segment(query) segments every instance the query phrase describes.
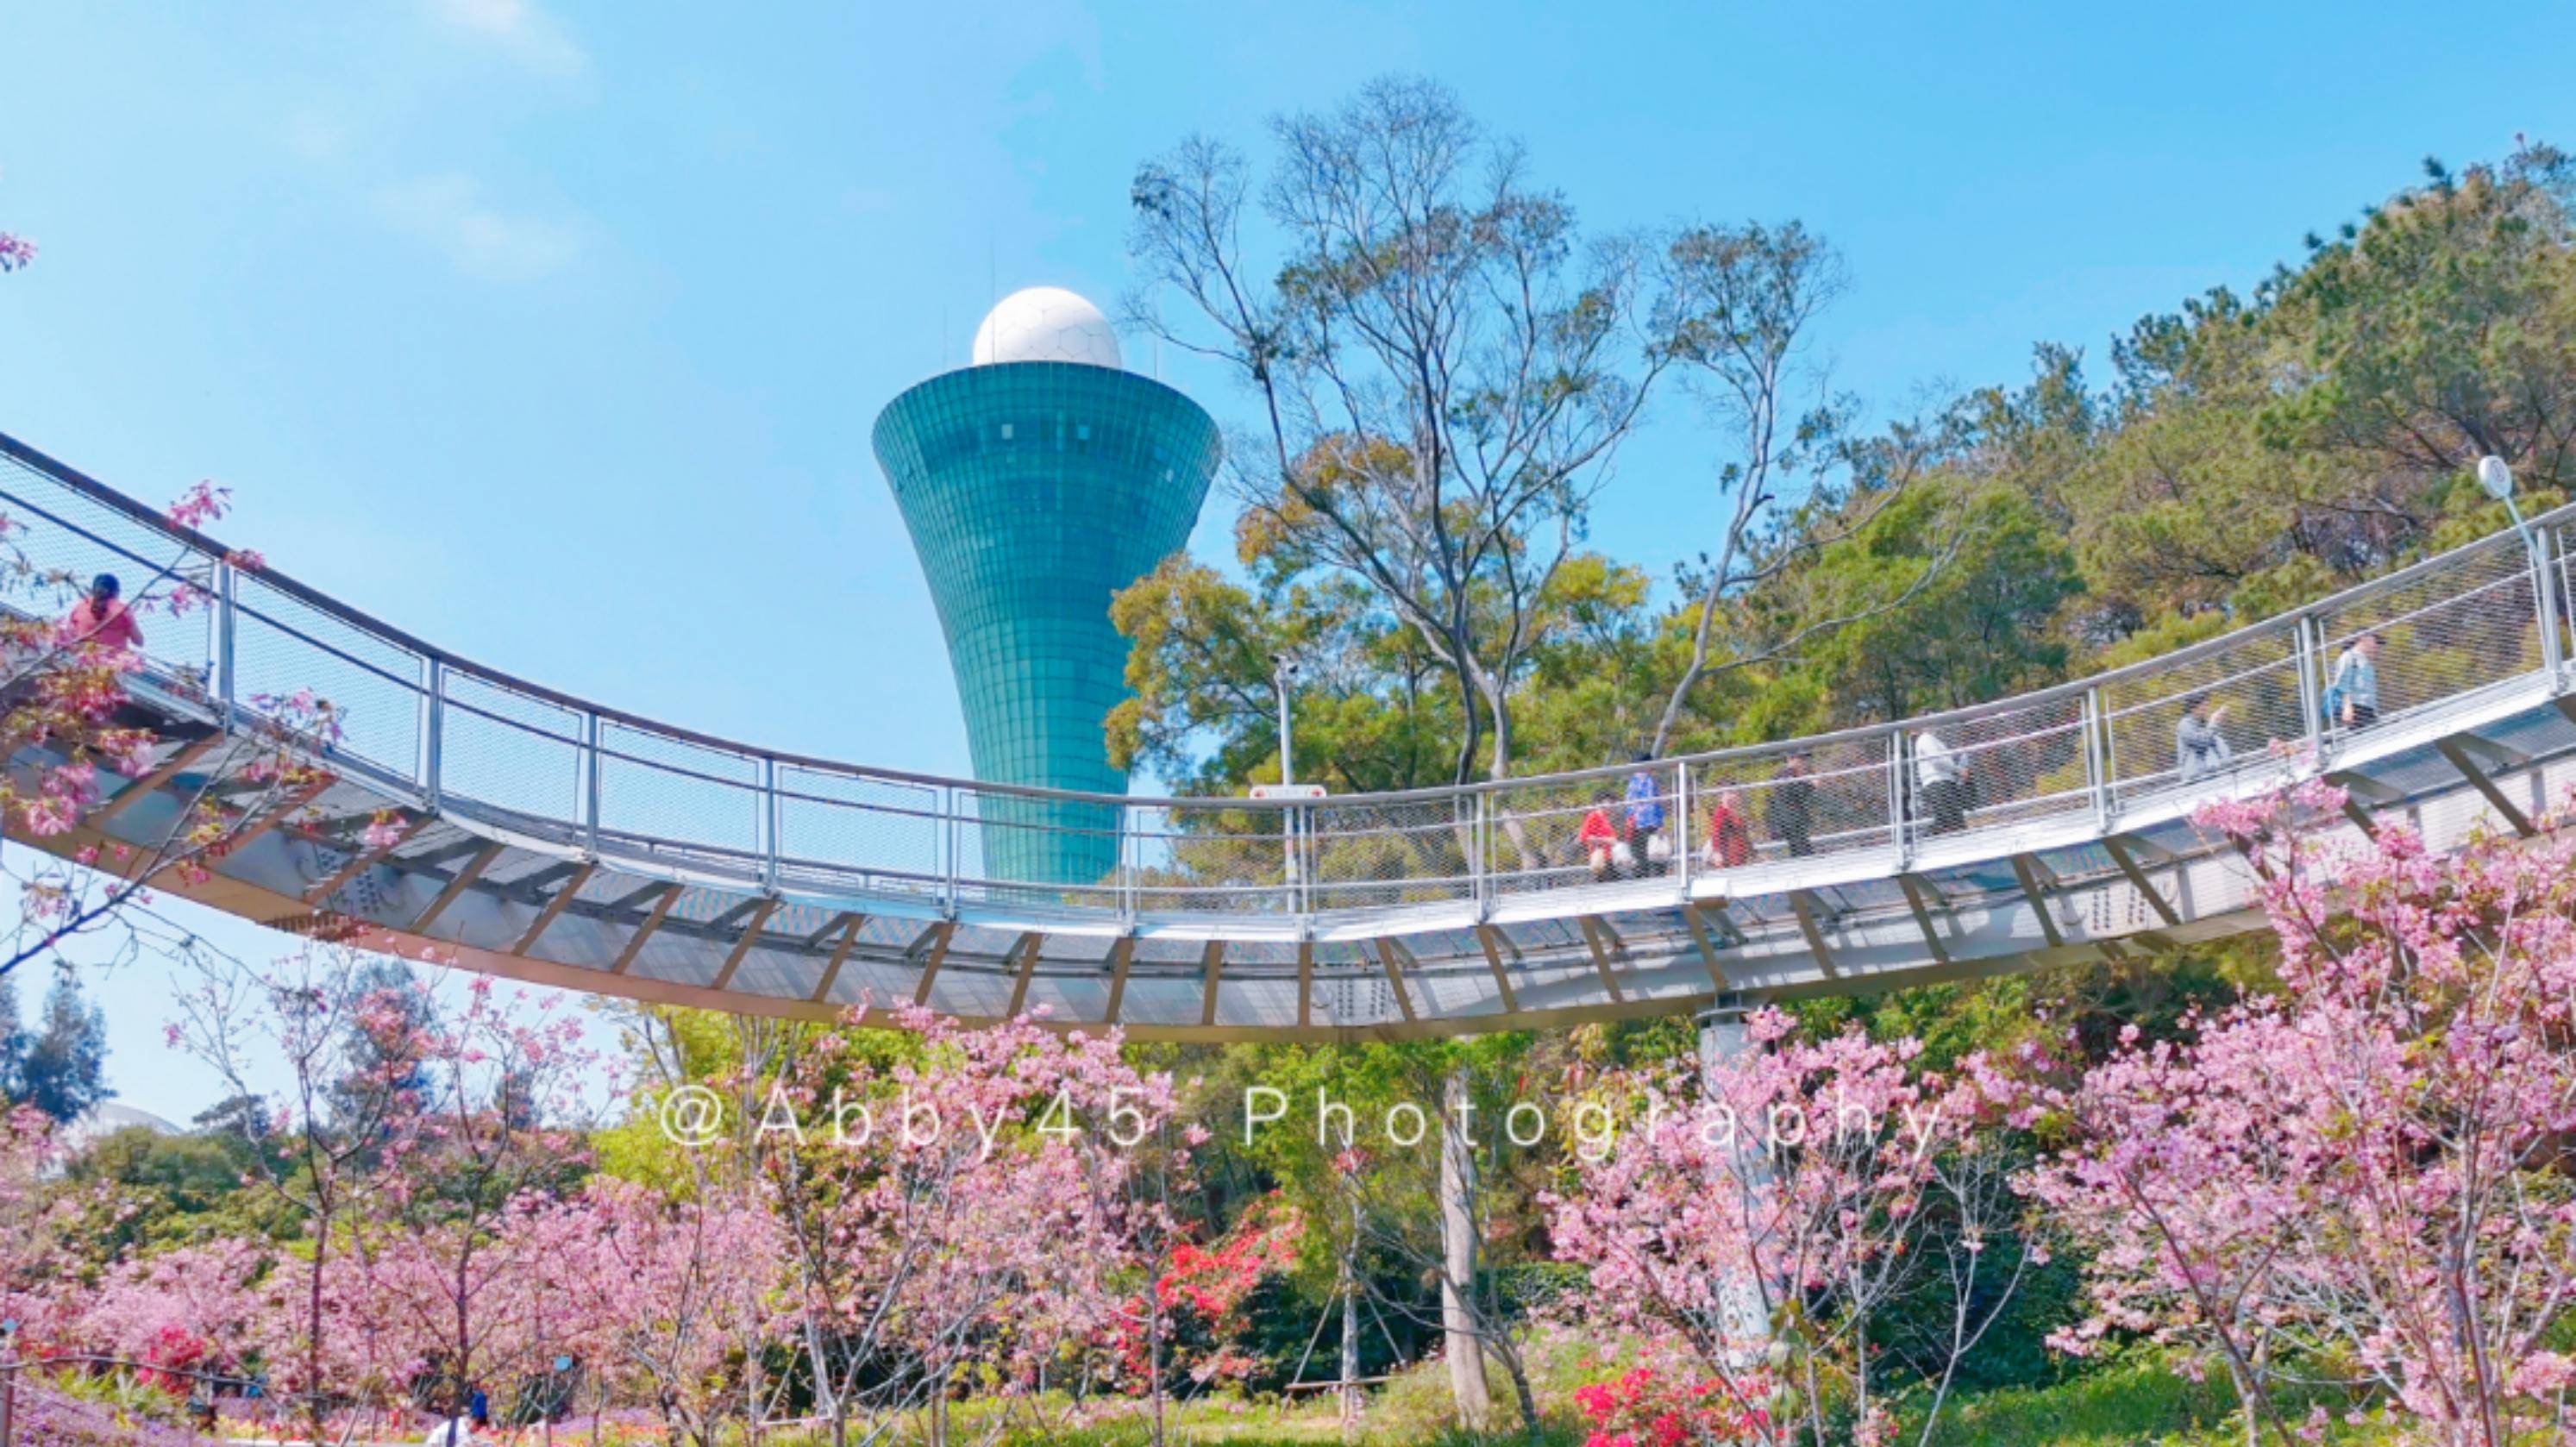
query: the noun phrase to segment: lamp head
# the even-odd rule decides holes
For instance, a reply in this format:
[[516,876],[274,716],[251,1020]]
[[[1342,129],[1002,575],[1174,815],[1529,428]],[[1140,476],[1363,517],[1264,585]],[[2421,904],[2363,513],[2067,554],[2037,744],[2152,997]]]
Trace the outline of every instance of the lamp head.
[[2508,501],[2513,494],[2513,481],[2510,467],[2498,456],[2488,455],[2481,458],[2476,465],[2476,477],[2481,489],[2495,501]]

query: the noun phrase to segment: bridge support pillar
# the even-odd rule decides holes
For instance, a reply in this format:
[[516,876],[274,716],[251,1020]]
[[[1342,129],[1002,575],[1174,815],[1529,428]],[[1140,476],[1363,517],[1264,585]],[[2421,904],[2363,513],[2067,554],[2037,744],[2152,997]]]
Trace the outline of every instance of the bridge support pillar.
[[[1719,1286],[1723,1327],[1733,1366],[1740,1370],[1756,1367],[1767,1359],[1771,1342],[1771,1293],[1758,1278],[1749,1259],[1736,1265],[1737,1275]],[[1722,1070],[1762,1048],[1751,1037],[1747,1016],[1761,1005],[1761,1000],[1728,992],[1695,1016],[1703,1091],[1713,1097],[1713,1085]],[[1731,1163],[1740,1197],[1734,1208],[1747,1220],[1758,1214],[1758,1196],[1772,1186],[1772,1178],[1762,1150],[1763,1123],[1738,1122]]]

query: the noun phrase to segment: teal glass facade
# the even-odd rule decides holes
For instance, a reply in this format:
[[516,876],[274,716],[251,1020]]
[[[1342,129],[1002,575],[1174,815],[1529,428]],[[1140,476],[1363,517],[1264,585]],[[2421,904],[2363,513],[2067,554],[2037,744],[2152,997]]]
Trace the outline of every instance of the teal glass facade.
[[[1187,543],[1221,453],[1219,429],[1199,406],[1163,383],[1120,370],[1063,362],[1012,362],[963,369],[924,381],[896,398],[875,422],[873,445],[901,509],[941,619],[963,708],[976,775],[986,782],[1123,794],[1127,776],[1108,761],[1103,730],[1107,714],[1125,697],[1126,646],[1108,619],[1112,596]],[[1118,812],[1114,807],[988,797],[981,812],[984,876],[1035,884],[1090,885],[1108,878],[1117,865]]]

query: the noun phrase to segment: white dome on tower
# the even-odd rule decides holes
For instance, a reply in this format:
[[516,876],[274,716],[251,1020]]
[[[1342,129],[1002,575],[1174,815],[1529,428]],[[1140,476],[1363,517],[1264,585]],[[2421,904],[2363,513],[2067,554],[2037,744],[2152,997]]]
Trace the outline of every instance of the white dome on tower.
[[1117,336],[1107,317],[1087,299],[1062,288],[1043,286],[1022,289],[1003,299],[985,318],[973,337],[972,365],[1041,361],[1077,363],[1116,369],[1122,365]]

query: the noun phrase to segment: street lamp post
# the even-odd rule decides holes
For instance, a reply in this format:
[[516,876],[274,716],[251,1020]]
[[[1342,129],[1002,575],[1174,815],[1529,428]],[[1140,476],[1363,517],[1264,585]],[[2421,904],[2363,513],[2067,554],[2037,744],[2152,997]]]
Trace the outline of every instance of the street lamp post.
[[2564,663],[2564,649],[2559,626],[2558,582],[2545,540],[2534,532],[2522,515],[2514,496],[2514,481],[2509,466],[2500,456],[2488,455],[2481,458],[2474,469],[2479,485],[2490,497],[2505,504],[2529,556],[2540,621],[2539,635],[2543,664],[2554,680]]
[[[1300,666],[1292,655],[1283,652],[1273,655],[1279,744],[1280,780],[1282,787],[1295,784],[1291,721],[1291,697]],[[1299,853],[1297,840],[1300,809],[1292,799],[1284,802],[1282,815],[1283,879],[1293,900],[1300,884]]]

